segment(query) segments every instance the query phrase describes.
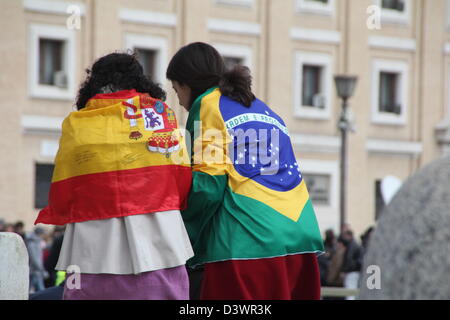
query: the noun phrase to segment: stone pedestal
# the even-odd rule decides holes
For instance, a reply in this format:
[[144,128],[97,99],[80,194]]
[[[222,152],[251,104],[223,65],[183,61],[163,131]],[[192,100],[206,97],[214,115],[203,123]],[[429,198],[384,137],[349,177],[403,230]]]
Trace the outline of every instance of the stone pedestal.
[[13,233],[0,232],[0,300],[28,300],[29,292],[29,266],[28,253],[25,245],[21,237]]
[[[450,299],[450,286],[449,275],[450,257],[449,250],[450,228],[450,157],[445,157],[434,162],[407,180],[383,213],[372,236],[364,263],[360,294],[360,299],[388,300],[393,299],[417,300],[428,299]],[[378,270],[379,274],[381,287],[377,289],[372,286],[374,277],[368,270]]]

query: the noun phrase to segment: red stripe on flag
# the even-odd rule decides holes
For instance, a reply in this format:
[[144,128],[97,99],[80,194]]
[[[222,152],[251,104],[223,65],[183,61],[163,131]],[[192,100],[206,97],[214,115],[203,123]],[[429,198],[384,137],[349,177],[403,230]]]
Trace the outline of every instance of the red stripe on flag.
[[155,166],[129,170],[83,175],[52,183],[49,198],[49,204],[45,209],[41,210],[35,224],[40,223],[58,225],[94,220],[98,220],[172,210],[182,210],[186,208],[188,195],[192,180],[191,167],[168,165],[166,166]]

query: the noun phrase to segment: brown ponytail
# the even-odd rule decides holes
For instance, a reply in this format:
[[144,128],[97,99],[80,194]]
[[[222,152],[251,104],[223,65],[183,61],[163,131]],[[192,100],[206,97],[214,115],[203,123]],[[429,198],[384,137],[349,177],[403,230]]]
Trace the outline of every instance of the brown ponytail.
[[252,77],[250,71],[248,67],[244,66],[237,65],[232,69],[224,73],[219,83],[219,87],[222,94],[242,104],[249,108],[255,97],[251,90],[252,81]]

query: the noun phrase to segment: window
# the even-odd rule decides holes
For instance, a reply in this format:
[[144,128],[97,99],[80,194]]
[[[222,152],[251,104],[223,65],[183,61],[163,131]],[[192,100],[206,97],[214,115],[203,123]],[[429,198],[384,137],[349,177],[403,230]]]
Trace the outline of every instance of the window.
[[30,96],[38,98],[73,100],[75,96],[75,56],[74,52],[75,48],[74,31],[70,30],[64,27],[34,24],[30,26],[29,61],[28,76]]
[[398,73],[388,72],[380,72],[380,84],[379,95],[380,93],[379,102],[379,112],[384,112],[388,113],[401,114],[401,105],[397,102],[399,101],[398,94],[398,87],[400,75]]
[[332,59],[331,55],[319,53],[311,53],[297,52],[296,56],[294,89],[294,111],[295,115],[301,118],[328,119],[331,117],[332,81]]
[[372,87],[373,92],[372,103],[372,122],[382,124],[404,125],[406,122],[406,117],[408,82],[408,71],[407,64],[403,62],[397,61],[376,60],[373,64]]
[[411,0],[375,0],[375,2],[381,9],[381,19],[383,23],[403,24],[407,24],[409,22],[411,14]]
[[307,185],[311,201],[314,205],[325,206],[330,205],[330,185],[331,179],[330,175],[320,174],[304,174],[303,176]]
[[35,167],[35,209],[41,209],[47,206],[50,187],[54,168],[54,165],[50,164],[36,164]]
[[382,195],[381,188],[381,180],[376,180],[375,185],[375,220],[378,220],[381,215],[381,214],[385,207],[385,203]]
[[403,0],[382,0],[382,7],[383,9],[387,9],[394,10],[402,12],[405,10],[405,4]]
[[302,106],[313,107],[324,109],[324,98],[321,93],[322,89],[321,87],[322,67],[318,66],[308,65],[304,65],[303,67],[302,102]]
[[332,229],[339,230],[339,165],[338,161],[311,160],[303,159],[298,162],[299,166],[301,172],[307,187],[311,201],[315,209],[317,219],[321,229]]
[[242,58],[232,57],[228,57],[224,56],[223,58],[225,63],[226,69],[229,70],[233,68],[233,67],[237,65],[241,65],[243,64],[243,60]]
[[168,59],[168,42],[165,38],[134,34],[129,34],[125,36],[125,47],[136,52],[138,56],[138,61],[142,64],[145,74],[150,75],[152,80],[158,83],[163,83],[166,81],[165,74],[165,70],[167,69]]
[[[447,64],[446,91],[447,91],[443,117],[438,123],[435,127],[435,131],[436,139],[440,147],[441,152],[443,157],[450,156],[450,76],[449,67]],[[447,53],[448,56],[450,54],[450,50]]]
[[142,65],[144,72],[144,74],[154,81],[155,81],[156,59],[157,55],[157,51],[155,50],[150,50],[146,49],[136,48],[135,51],[137,54],[137,58],[141,65]]
[[39,84],[50,85],[56,85],[59,87],[65,87],[65,82],[59,79],[58,75],[64,72],[63,69],[64,45],[64,41],[58,40],[44,39],[40,39],[39,42]]
[[225,64],[228,69],[240,64],[249,67],[252,71],[252,51],[250,46],[245,45],[241,45],[221,43],[214,43],[213,45],[223,57]]
[[309,13],[325,15],[332,15],[335,7],[335,0],[297,0],[297,11],[300,12],[305,13]]

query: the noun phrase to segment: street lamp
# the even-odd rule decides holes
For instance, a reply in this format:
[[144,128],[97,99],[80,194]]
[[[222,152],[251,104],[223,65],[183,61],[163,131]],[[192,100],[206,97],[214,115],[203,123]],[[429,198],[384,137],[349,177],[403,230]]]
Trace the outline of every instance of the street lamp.
[[352,96],[357,83],[357,77],[348,75],[336,75],[334,78],[338,96],[342,99],[342,110],[338,125],[341,132],[341,153],[340,158],[341,162],[340,179],[340,230],[343,231],[346,220],[346,196],[347,166],[348,168],[347,159],[347,133],[352,127],[347,115],[348,101]]

